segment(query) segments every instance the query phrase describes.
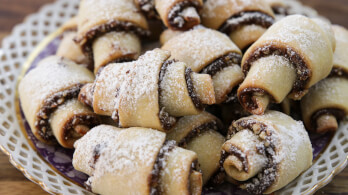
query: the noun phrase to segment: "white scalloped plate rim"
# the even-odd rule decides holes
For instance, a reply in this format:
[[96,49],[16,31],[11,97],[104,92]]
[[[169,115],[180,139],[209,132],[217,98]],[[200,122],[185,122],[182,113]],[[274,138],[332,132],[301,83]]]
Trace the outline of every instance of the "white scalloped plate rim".
[[[46,191],[52,194],[92,194],[69,180],[56,171],[53,167],[40,157],[38,153],[33,149],[22,131],[16,116],[16,101],[15,103],[17,80],[18,80],[26,61],[30,61],[27,55],[33,56],[39,45],[46,45],[43,40],[50,34],[56,31],[59,26],[75,14],[77,9],[78,0],[61,0],[54,3],[43,6],[40,11],[27,17],[23,23],[16,26],[10,35],[4,39],[0,51],[0,82],[3,86],[0,90],[0,149],[9,156],[9,160],[11,164],[21,171],[28,179],[39,185]],[[277,194],[313,194],[319,189],[329,183],[333,178],[337,174],[346,167],[348,159],[348,122],[342,122],[336,134],[332,138],[330,143],[311,167],[292,182],[284,188],[277,192]]]

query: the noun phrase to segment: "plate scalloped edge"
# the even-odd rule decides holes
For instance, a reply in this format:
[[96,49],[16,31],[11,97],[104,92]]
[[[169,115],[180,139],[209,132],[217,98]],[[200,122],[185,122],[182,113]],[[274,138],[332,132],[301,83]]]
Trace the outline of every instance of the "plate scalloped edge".
[[[17,81],[23,66],[28,56],[45,37],[55,31],[64,22],[77,13],[78,4],[79,0],[61,0],[54,3],[43,6],[38,13],[28,16],[24,22],[15,27],[10,36],[4,39],[0,51],[0,82],[3,87],[0,90],[0,149],[9,156],[9,161],[29,179],[38,184],[46,191],[53,194],[92,194],[63,177],[57,173],[43,160],[39,156],[30,146],[27,140],[22,133],[16,115],[15,100]],[[334,136],[326,149],[312,166],[295,180],[284,188],[275,194],[312,194],[316,191],[330,182],[334,176],[344,169],[347,164],[348,144],[348,123],[341,123],[339,130]]]

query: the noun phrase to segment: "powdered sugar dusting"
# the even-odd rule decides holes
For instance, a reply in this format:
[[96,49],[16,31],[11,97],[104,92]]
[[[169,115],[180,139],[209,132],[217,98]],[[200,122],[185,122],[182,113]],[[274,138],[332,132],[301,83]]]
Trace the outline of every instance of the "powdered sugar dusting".
[[84,16],[92,16],[87,19],[91,20],[88,22],[104,20],[105,21],[111,22],[114,20],[119,18],[122,19],[128,18],[132,20],[140,20],[142,19],[142,15],[140,14],[138,9],[135,5],[133,1],[125,0],[83,0],[80,4],[80,11],[83,11]]
[[[310,142],[308,134],[302,122],[300,121],[295,121],[288,116],[279,112],[272,111],[267,113],[261,118],[270,119],[274,120],[265,121],[269,128],[273,126],[276,127],[272,130],[276,132],[272,134],[272,138],[275,142],[276,150],[275,159],[277,163],[282,163],[282,166],[292,169],[300,159],[296,159],[300,150],[304,148],[303,146],[310,145]],[[302,159],[303,161],[306,159]]]
[[[150,100],[148,101],[158,103],[158,100],[150,99],[157,97],[152,95],[155,93],[158,94],[158,89],[159,75],[160,69],[165,61],[171,54],[167,51],[157,49],[147,52],[143,55],[136,61],[132,62],[134,67],[128,70],[131,71],[127,74],[132,75],[126,77],[120,88],[119,94],[116,99],[115,107],[117,110],[120,106],[121,100],[127,104],[121,106],[132,106],[137,104],[138,99],[145,96],[149,96]],[[153,107],[156,105],[146,105],[149,107]]]
[[115,107],[116,99],[118,92],[125,81],[132,77],[134,69],[134,63],[116,63],[108,65],[106,68],[105,67],[97,78],[95,83],[95,87],[94,96],[102,97],[100,99],[94,98],[97,107],[104,111],[109,112],[107,113],[112,113]]
[[294,16],[289,16],[283,19],[276,23],[272,26],[270,28],[266,33],[262,35],[261,39],[265,41],[269,41],[271,43],[275,42],[279,42],[284,43],[290,46],[291,45],[296,44],[297,48],[296,49],[304,53],[310,59],[314,59],[318,57],[317,51],[321,51],[323,48],[332,47],[327,44],[325,37],[322,36],[322,32],[313,29],[317,29],[314,23],[307,18],[299,15],[292,15]]
[[[257,84],[261,81],[259,80],[264,80],[263,76],[268,75],[273,75],[275,76],[274,80],[277,80],[277,75],[277,71],[282,71],[285,69],[282,67],[287,67],[293,70],[293,74],[295,74],[295,67],[290,63],[288,59],[282,56],[273,55],[258,59],[260,60],[253,63],[260,63],[261,67],[260,65],[258,69],[255,70],[257,71],[252,73],[253,77],[250,78],[252,84]],[[287,81],[291,80],[290,75],[286,75],[290,78],[283,78],[283,80]]]
[[163,49],[171,51],[172,57],[181,61],[184,61],[193,71],[198,72],[211,62],[217,58],[229,52],[233,52],[240,53],[240,51],[234,43],[224,34],[214,30],[208,29],[196,29],[178,35],[174,37],[167,42],[163,45]]
[[100,125],[92,129],[85,135],[80,139],[75,142],[74,145],[75,150],[73,158],[73,165],[76,169],[88,174],[88,175],[92,175],[94,171],[93,158],[94,152],[93,152],[98,144],[101,144],[107,147],[111,145],[121,131],[122,129],[106,125]]
[[31,101],[27,105],[21,98],[25,106],[22,106],[29,112],[36,112],[37,106],[41,104],[44,100],[51,96],[51,95],[73,86],[77,84],[90,83],[94,81],[94,77],[92,73],[85,68],[80,66],[69,60],[59,57],[55,56],[51,56],[46,58],[40,62],[38,66],[27,74],[20,83],[19,88],[20,97],[24,96]]
[[[103,144],[103,147],[99,151],[99,157],[95,165],[92,175],[89,179],[93,190],[93,183],[102,180],[105,175],[111,175],[116,178],[130,178],[126,181],[120,181],[126,188],[131,189],[134,184],[138,184],[140,180],[142,184],[147,183],[146,179],[144,180],[143,176],[149,176],[151,172],[158,153],[165,140],[165,134],[161,132],[150,129],[138,128],[121,129],[104,125],[94,128],[82,138],[75,143],[76,151],[76,157],[74,156],[74,161],[80,151],[82,153],[84,148],[90,148],[94,146],[94,150],[97,144]],[[91,154],[84,154],[87,155],[91,158]]]

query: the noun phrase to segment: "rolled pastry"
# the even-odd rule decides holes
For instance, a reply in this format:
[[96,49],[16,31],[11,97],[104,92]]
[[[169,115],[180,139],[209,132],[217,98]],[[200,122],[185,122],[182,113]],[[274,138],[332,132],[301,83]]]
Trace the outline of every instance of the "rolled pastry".
[[225,160],[222,160],[225,171],[228,176],[240,182],[240,187],[245,188],[250,194],[269,194],[281,188],[286,185],[294,179],[301,173],[311,166],[312,162],[312,148],[310,140],[302,122],[297,122],[290,117],[280,112],[274,111],[269,111],[262,115],[254,115],[240,119],[234,122],[230,128],[230,139],[223,144],[223,155]]
[[205,73],[211,75],[213,80],[215,93],[216,103],[221,103],[226,100],[234,87],[241,83],[244,77],[239,65],[241,61],[242,54],[238,47],[224,34],[214,30],[205,28],[203,29],[196,29],[177,35],[165,43],[162,47],[162,49],[167,50],[171,52],[171,58],[179,60],[184,62],[195,72]]
[[149,34],[148,25],[144,16],[140,12],[134,1],[126,0],[81,0],[78,15],[78,31],[75,40],[83,49],[83,50],[94,63],[94,72],[97,73],[100,68],[112,62],[121,62],[135,60],[140,54],[141,48],[141,44],[138,36],[145,36]]
[[330,38],[332,32],[321,26],[329,24],[316,20],[312,20],[304,16],[296,15],[292,15],[284,18],[270,27],[266,33],[250,47],[244,55],[242,61],[242,69],[246,77],[238,89],[238,98],[243,107],[248,111],[254,114],[262,114],[266,109],[270,102],[281,103],[288,94],[291,99],[300,100],[306,93],[309,88],[329,74],[333,63],[333,53],[335,45],[334,40]]
[[63,24],[62,28],[64,32],[63,31],[62,39],[59,45],[57,50],[56,55],[59,56],[66,58],[73,61],[78,64],[80,64],[87,67],[90,63],[89,64],[88,59],[86,56],[83,52],[80,46],[73,40],[75,37],[77,33],[77,17],[73,17],[64,24]]
[[192,72],[191,68],[186,68],[185,63],[169,60],[170,52],[164,50],[156,49],[147,52],[136,61],[126,63],[112,64],[103,69],[96,79],[94,84],[86,85],[80,94],[80,100],[86,104],[92,106],[95,113],[103,115],[110,116],[122,127],[130,127],[134,126],[154,128],[160,130],[169,130],[176,122],[176,117],[199,114],[203,109],[205,104],[215,104],[215,98],[213,85],[211,77],[207,74],[199,74]]
[[26,118],[35,137],[41,141],[47,143],[53,143],[55,138],[63,147],[72,148],[75,141],[82,136],[92,127],[100,123],[99,118],[94,114],[92,110],[81,103],[77,99],[80,90],[84,84],[94,82],[94,75],[87,69],[61,57],[51,56],[41,61],[37,67],[29,72],[21,81],[19,85],[19,95],[22,108]]
[[348,32],[345,28],[335,25],[333,29],[335,33],[336,41],[336,49],[334,55],[334,63],[333,68],[329,77],[323,80],[310,89],[307,95],[301,100],[302,114],[305,125],[309,130],[320,133],[324,133],[329,131],[333,132],[337,130],[339,121],[345,117],[348,113],[348,58],[347,54],[348,42]]
[[249,1],[241,0],[207,0],[204,4],[202,14],[202,24],[210,28],[219,30],[227,34],[232,40],[241,50],[245,49],[258,39],[266,30],[270,26],[274,23],[274,15],[269,4],[263,0],[247,0]]
[[203,5],[202,0],[155,0],[155,7],[159,15],[165,26],[171,29],[176,30],[187,30],[201,23],[199,13]]
[[201,173],[197,171],[197,156],[194,152],[177,147],[174,141],[165,141],[166,133],[144,128],[137,128],[121,129],[116,127],[105,125],[101,125],[94,128],[83,137],[75,143],[75,150],[73,158],[73,164],[74,168],[87,174],[90,175],[87,184],[94,193],[101,194],[128,194],[131,192],[135,194],[200,194],[202,190],[202,177]]
[[175,140],[179,146],[184,148],[195,152],[198,156],[199,168],[201,170],[203,177],[203,184],[207,183],[211,177],[215,175],[218,171],[220,167],[221,147],[225,140],[223,136],[218,132],[222,127],[220,120],[214,116],[206,112],[202,112],[201,114],[197,115],[187,116],[180,118],[175,126],[167,135],[167,140]]
[[141,11],[146,17],[146,18],[151,19],[155,19],[159,18],[158,14],[155,8],[155,0],[134,0],[134,1]]

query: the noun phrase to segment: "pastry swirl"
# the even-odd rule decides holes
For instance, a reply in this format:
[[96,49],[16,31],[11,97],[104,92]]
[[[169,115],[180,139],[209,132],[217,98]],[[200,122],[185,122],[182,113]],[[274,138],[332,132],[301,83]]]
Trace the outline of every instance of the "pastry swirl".
[[157,19],[159,17],[157,12],[155,8],[155,0],[134,0],[137,5],[144,15],[149,19]]
[[169,0],[171,1],[165,0],[155,0],[155,7],[161,19],[166,26],[171,29],[176,30],[187,30],[199,24],[200,24],[200,19],[199,12],[203,4],[202,0]]
[[169,130],[176,122],[176,117],[199,114],[202,110],[204,105],[216,103],[212,81],[210,76],[206,74],[198,74],[193,72],[182,62],[177,62],[173,60],[169,60],[170,53],[167,51],[156,49],[155,50],[147,52],[136,61],[127,63],[116,64],[112,64],[102,70],[93,84],[88,85],[84,87],[80,94],[80,100],[93,107],[94,111],[99,114],[110,116],[122,127],[128,127],[137,126],[153,128],[161,130]]
[[82,48],[94,65],[94,72],[97,73],[100,68],[112,62],[121,62],[135,60],[140,55],[141,45],[140,41],[138,37],[141,37],[149,35],[148,26],[146,19],[140,12],[134,1],[124,0],[84,0],[81,1],[78,16],[78,31],[75,40]]
[[238,47],[242,50],[244,50],[254,42],[265,32],[268,27],[274,23],[274,15],[268,3],[262,0],[253,0],[249,1],[239,0],[207,0],[203,7],[202,16],[202,24],[208,27],[219,30],[227,34]]
[[242,60],[242,69],[246,77],[238,90],[238,98],[243,107],[248,111],[254,114],[262,114],[267,107],[270,101],[277,103],[281,103],[288,94],[290,98],[298,100],[304,96],[309,88],[329,74],[332,67],[333,59],[333,53],[335,46],[335,41],[331,39],[332,33],[329,28],[324,26],[328,24],[319,20],[312,20],[304,16],[296,15],[288,16],[271,26],[265,34],[247,50]]
[[202,112],[202,113],[198,115],[188,116],[183,117],[179,119],[177,123],[171,131],[167,135],[167,139],[176,141],[180,147],[193,151],[197,153],[199,165],[199,169],[202,171],[203,179],[203,183],[207,183],[213,175],[214,176],[221,169],[219,164],[220,158],[221,147],[225,140],[224,138],[218,131],[222,129],[222,125],[219,119],[212,115],[206,112]]
[[227,175],[235,180],[239,181],[240,187],[245,188],[249,193],[256,194],[269,194],[283,187],[297,177],[300,173],[309,168],[312,162],[312,147],[307,133],[302,123],[294,121],[291,117],[276,111],[269,111],[262,115],[254,115],[240,119],[234,122],[230,128],[229,135],[230,139],[223,144],[223,160],[221,161]]
[[217,103],[223,103],[228,97],[228,95],[234,87],[241,83],[244,77],[239,65],[240,63],[242,54],[238,47],[223,34],[214,30],[203,28],[205,29],[199,28],[201,29],[196,29],[185,32],[174,37],[165,43],[162,47],[162,49],[167,50],[171,52],[171,58],[185,62],[193,71],[211,75],[213,80],[216,100]]
[[202,181],[201,174],[196,169],[195,164],[197,160],[197,156],[194,152],[183,149],[175,145],[173,141],[165,141],[165,133],[145,128],[136,128],[122,129],[106,125],[101,125],[94,128],[82,138],[75,143],[75,151],[73,159],[74,168],[91,176],[87,182],[93,192],[101,194],[111,194],[116,191],[119,194],[126,194],[130,192],[142,194],[200,194],[202,189]]
[[56,56],[52,56],[41,61],[38,66],[27,74],[19,84],[19,94],[22,108],[28,122],[34,135],[43,142],[48,143],[54,142],[54,137],[63,147],[72,148],[74,142],[88,131],[92,127],[100,123],[99,118],[87,107],[77,101],[77,97],[81,88],[84,84],[93,82],[94,78],[93,74],[85,68],[80,66],[69,60]]
[[347,103],[348,95],[348,58],[346,52],[348,45],[348,31],[342,27],[334,25],[333,28],[336,39],[336,49],[334,53],[334,64],[329,77],[321,81],[310,89],[307,95],[301,100],[302,114],[305,125],[310,130],[319,133],[325,133],[329,131],[333,132],[337,130],[339,121],[343,119],[348,113],[348,101]]

